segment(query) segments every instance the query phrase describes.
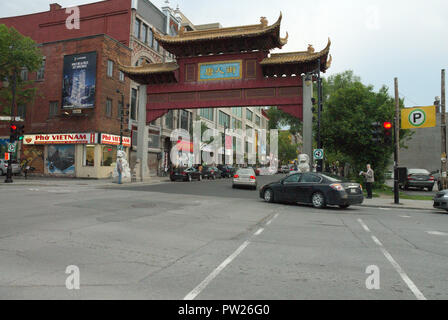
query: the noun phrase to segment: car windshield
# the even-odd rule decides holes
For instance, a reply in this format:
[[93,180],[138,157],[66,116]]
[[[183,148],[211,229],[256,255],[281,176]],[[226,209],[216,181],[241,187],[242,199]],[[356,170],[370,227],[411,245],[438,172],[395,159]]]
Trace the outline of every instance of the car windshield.
[[430,174],[428,170],[422,169],[409,169],[408,172],[410,174],[421,174],[428,175]]
[[251,169],[241,169],[237,171],[237,174],[242,175],[254,175],[254,171]]

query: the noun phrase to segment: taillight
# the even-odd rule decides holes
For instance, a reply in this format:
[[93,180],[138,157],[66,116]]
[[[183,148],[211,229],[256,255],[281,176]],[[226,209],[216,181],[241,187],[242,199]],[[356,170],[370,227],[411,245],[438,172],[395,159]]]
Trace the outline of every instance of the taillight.
[[413,175],[408,175],[408,180],[414,180],[412,176]]
[[237,179],[239,178],[239,175],[234,175],[234,178]]
[[431,181],[435,181],[435,178],[432,176],[430,176],[429,180]]
[[256,177],[255,176],[251,176],[250,179],[251,180],[256,180]]
[[331,188],[338,191],[345,191],[344,187],[340,184],[333,184],[329,186],[331,187]]
[[182,175],[186,176],[188,174],[186,172],[182,172]]

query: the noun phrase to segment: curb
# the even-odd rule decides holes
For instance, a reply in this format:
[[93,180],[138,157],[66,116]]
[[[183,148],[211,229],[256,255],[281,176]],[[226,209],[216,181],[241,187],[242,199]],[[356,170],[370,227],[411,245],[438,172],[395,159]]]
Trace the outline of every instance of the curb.
[[362,204],[357,206],[361,207],[380,208],[397,209],[404,210],[402,209],[413,210],[419,210],[432,211],[437,210],[439,209],[433,208],[429,208],[415,207],[407,206],[403,204],[398,205],[390,204],[383,205],[377,204],[379,205],[369,204]]

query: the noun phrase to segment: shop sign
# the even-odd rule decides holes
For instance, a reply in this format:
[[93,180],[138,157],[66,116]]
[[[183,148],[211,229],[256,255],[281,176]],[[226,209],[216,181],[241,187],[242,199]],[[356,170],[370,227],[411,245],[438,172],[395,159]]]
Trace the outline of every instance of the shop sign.
[[92,144],[96,142],[95,140],[96,134],[92,133],[71,133],[69,134],[48,134],[26,135],[24,136],[23,143],[26,145],[35,145],[56,144]]
[[[120,136],[108,134],[101,134],[101,141],[100,139],[101,144],[112,145],[120,145]],[[124,147],[130,147],[131,145],[131,138],[129,137],[123,136],[123,143],[122,143]]]

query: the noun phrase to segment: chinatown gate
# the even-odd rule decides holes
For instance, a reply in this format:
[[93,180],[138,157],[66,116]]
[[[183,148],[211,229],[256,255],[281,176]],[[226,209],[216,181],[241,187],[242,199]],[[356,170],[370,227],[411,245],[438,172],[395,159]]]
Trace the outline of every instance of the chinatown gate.
[[[280,30],[282,14],[273,25],[268,25],[266,18],[262,17],[259,24],[245,26],[186,32],[182,26],[177,36],[162,35],[153,29],[154,37],[164,49],[176,57],[176,62],[153,64],[144,64],[138,67],[119,65],[120,69],[130,78],[140,84],[140,103],[146,104],[146,124],[164,115],[169,111],[175,109],[185,109],[263,106],[275,106],[287,113],[304,121],[304,140],[311,145],[311,138],[312,118],[312,81],[304,81],[307,74],[326,71],[331,66],[330,43],[321,51],[317,53],[310,44],[307,51],[270,54],[270,50],[287,45],[288,33],[284,39],[280,35]],[[138,140],[142,137],[140,126],[139,122]],[[306,153],[312,153],[308,149]]]

